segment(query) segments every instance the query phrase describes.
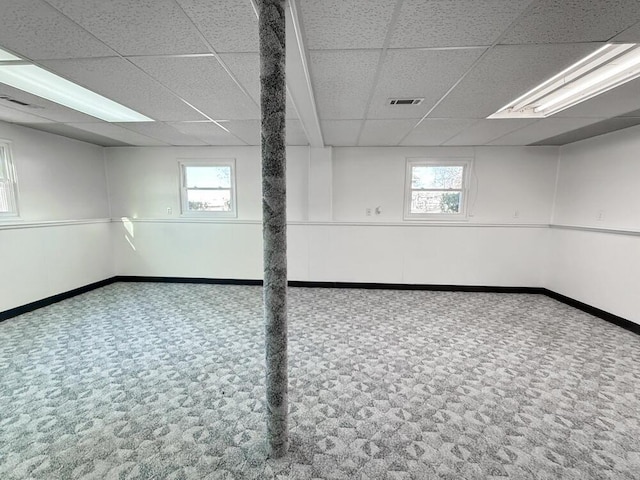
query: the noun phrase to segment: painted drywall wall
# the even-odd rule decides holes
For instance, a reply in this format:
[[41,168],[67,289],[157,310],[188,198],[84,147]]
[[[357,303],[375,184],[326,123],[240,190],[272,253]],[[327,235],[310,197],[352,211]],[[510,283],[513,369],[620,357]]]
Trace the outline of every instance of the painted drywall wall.
[[0,138],[12,142],[11,147],[18,178],[20,221],[24,222],[103,218],[109,217],[109,209],[102,147],[31,129],[0,122]]
[[[470,189],[467,205],[469,213],[466,223],[522,224],[548,224],[552,208],[557,162],[557,149],[549,147],[478,147],[474,148],[458,147],[420,148],[391,147],[383,148],[342,147],[334,149],[333,182],[333,219],[337,221],[396,222],[403,221],[406,158],[435,158],[439,159],[474,158],[470,179]],[[370,217],[365,216],[367,207],[373,209]],[[381,215],[375,215],[375,207],[381,208]]]
[[114,274],[111,259],[109,212],[105,170],[102,148],[51,134],[0,122],[0,138],[10,141],[18,181],[20,217],[0,220],[0,263],[2,270],[0,277],[0,312],[110,277]]
[[[106,149],[107,168],[112,216],[116,218],[149,219],[181,219],[180,203],[179,160],[199,159],[204,160],[235,159],[236,173],[237,221],[247,220],[260,221],[262,217],[261,168],[259,147],[115,147]],[[287,152],[287,188],[288,206],[287,215],[289,220],[306,220],[307,202],[307,189],[308,147],[288,147]]]
[[[114,266],[119,275],[171,276],[252,279],[262,277],[262,235],[261,231],[262,201],[260,147],[167,147],[157,148],[119,147],[106,149],[107,168],[113,220],[112,237],[114,249]],[[179,161],[185,159],[235,159],[236,173],[237,219],[222,219],[219,223],[181,216],[180,205]],[[288,147],[287,152],[287,190],[288,204],[287,215],[289,221],[303,221],[307,219],[309,149],[305,147]]]
[[[545,245],[555,182],[557,148],[339,148],[315,150],[304,147],[288,149],[289,278],[293,280],[531,286],[542,286]],[[260,150],[254,147],[170,148],[111,148],[106,150],[108,180],[111,198],[115,267],[118,274],[229,278],[262,278],[260,209]],[[462,156],[476,157],[475,174],[472,180],[473,217],[460,224],[430,224],[402,221],[406,157]],[[180,216],[178,160],[183,158],[235,158],[237,169],[238,218],[233,220],[199,221]],[[366,207],[381,207],[381,214],[366,217]]]
[[[289,274],[295,280],[491,285],[542,286],[639,322],[640,222],[640,164],[633,157],[640,147],[640,128],[633,128],[566,146],[560,150],[553,148],[486,147],[468,148],[289,148],[288,157]],[[4,275],[0,287],[0,311],[119,274],[235,278],[260,278],[262,274],[260,159],[259,147],[102,148],[21,127],[0,123],[0,138],[11,141],[18,175],[21,218],[0,223]],[[474,157],[467,221],[457,224],[430,224],[403,220],[405,158]],[[237,167],[238,219],[200,222],[180,216],[178,160],[191,158],[235,158]],[[593,229],[544,228],[551,219],[555,225]],[[381,215],[366,216],[367,208],[380,207]],[[111,216],[116,220],[111,224],[98,220]]]
[[0,311],[4,311],[99,281],[113,276],[113,266],[111,262],[110,231],[111,225],[104,220],[100,222],[65,225],[61,224],[24,228],[11,228],[0,225],[0,236],[2,272],[0,279]]
[[[560,148],[557,190],[552,223],[559,228],[551,228],[546,283],[549,289],[634,321],[640,324],[640,163],[637,158],[640,147],[640,128],[634,127],[583,141]],[[583,228],[581,230],[562,228],[567,226]]]
[[640,324],[640,232],[636,236],[602,232],[559,229],[553,228],[550,232],[550,244],[548,256],[549,268],[545,284],[549,289]]
[[294,245],[289,262],[295,266],[291,274],[300,275],[300,280],[419,284],[510,286],[541,286],[542,278],[539,266],[542,259],[540,245],[546,243],[547,227],[520,227],[436,225],[386,225],[328,224],[323,225],[295,225],[288,228]]

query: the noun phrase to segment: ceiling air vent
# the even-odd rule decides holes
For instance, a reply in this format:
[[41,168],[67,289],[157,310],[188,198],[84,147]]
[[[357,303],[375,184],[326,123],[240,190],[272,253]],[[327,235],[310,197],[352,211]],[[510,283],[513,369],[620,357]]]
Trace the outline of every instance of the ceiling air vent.
[[389,99],[389,105],[418,105],[422,103],[424,99],[425,98],[403,98],[401,99]]
[[0,94],[0,100],[9,102],[22,106],[30,108],[43,108],[43,107],[18,100],[7,95]]

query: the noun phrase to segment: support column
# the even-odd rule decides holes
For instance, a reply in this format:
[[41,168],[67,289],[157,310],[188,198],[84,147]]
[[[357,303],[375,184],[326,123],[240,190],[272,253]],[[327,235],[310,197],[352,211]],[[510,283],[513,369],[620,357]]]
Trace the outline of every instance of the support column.
[[285,84],[285,21],[284,0],[258,0],[259,21],[261,101],[261,131],[263,210],[264,286],[264,301],[266,344],[266,384],[267,448],[269,457],[276,458],[285,455],[288,449],[288,383],[287,360],[287,269],[286,246],[286,173],[285,124],[286,89]]

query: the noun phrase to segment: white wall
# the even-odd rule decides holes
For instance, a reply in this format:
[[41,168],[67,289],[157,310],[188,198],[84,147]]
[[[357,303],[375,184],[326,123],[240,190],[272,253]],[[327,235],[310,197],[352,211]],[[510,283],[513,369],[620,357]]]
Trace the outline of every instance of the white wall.
[[[439,158],[458,157],[475,158],[471,176],[468,206],[469,214],[468,223],[526,224],[548,224],[552,208],[557,161],[557,149],[550,147],[475,147],[408,148],[404,147],[334,147],[333,192],[334,221],[402,222],[403,214],[406,158],[418,157]],[[365,216],[366,208],[379,207],[383,210],[381,215]],[[514,217],[517,209],[519,217]]]
[[2,270],[0,277],[0,312],[113,276],[108,222],[109,211],[103,153],[102,148],[54,135],[0,122],[0,139],[12,141],[12,152],[18,180],[20,217],[0,220],[0,263]]
[[543,258],[540,246],[546,243],[548,231],[547,227],[513,227],[441,225],[437,226],[415,225],[406,226],[389,224],[371,225],[345,224],[293,225],[289,229],[292,246],[289,257],[292,267],[291,278],[296,280],[458,285],[521,286],[542,287],[542,271],[540,267]]
[[[542,286],[542,262],[548,233],[546,227],[550,218],[557,160],[557,148],[478,147],[474,148],[364,148],[346,147],[334,149],[333,178],[333,219],[338,222],[369,222],[373,225],[334,226],[310,230],[309,275],[311,279],[374,282],[511,286]],[[441,158],[454,157],[474,158],[468,204],[469,217],[466,222],[456,224],[403,221],[406,159],[413,157]],[[380,215],[374,214],[377,206],[382,210]],[[374,212],[372,216],[365,215],[368,208]]]
[[[632,128],[565,147],[557,148],[480,147],[414,148],[289,148],[288,158],[289,275],[292,280],[475,285],[542,286],[640,323],[640,163],[635,160],[640,147],[640,128]],[[19,183],[21,218],[0,223],[0,261],[6,274],[0,278],[0,311],[119,274],[223,278],[262,278],[260,152],[258,147],[102,148],[21,127],[0,123],[0,138],[12,141]],[[454,224],[403,221],[405,162],[407,157],[474,157],[468,220]],[[180,216],[178,158],[236,158],[238,219],[202,222]],[[380,207],[382,214],[366,216],[366,209]]]
[[[640,127],[634,127],[587,140],[560,148],[558,181],[555,207],[551,232],[548,273],[546,280],[547,288],[583,302],[640,323],[640,162],[637,155],[640,150]],[[560,228],[569,226],[579,229]]]
[[[557,148],[339,148],[320,150],[296,147],[288,150],[289,277],[293,280],[529,286],[542,286],[544,256],[555,181]],[[262,278],[260,151],[255,147],[111,148],[106,150],[112,214],[118,221],[112,225],[116,272],[125,275],[231,278]],[[432,224],[402,221],[406,156],[476,156],[474,179],[472,183],[472,218],[461,224]],[[182,158],[235,158],[237,167],[238,219],[200,222],[179,216],[179,180],[178,161]],[[366,217],[365,208],[382,206],[382,215]]]
[[[253,279],[262,278],[262,238],[261,229],[262,207],[260,147],[165,147],[155,148],[119,147],[106,150],[112,214],[115,222],[112,227],[115,269],[121,275],[166,276]],[[178,160],[197,159],[236,159],[237,218],[215,222],[180,217],[179,171]],[[307,197],[309,150],[305,147],[289,147],[287,151],[287,171],[288,221],[304,221],[307,217]]]
[[11,141],[13,156],[18,178],[20,219],[22,222],[102,218],[109,217],[109,211],[104,163],[102,148],[56,135],[0,122],[0,138]]
[[[112,216],[116,218],[126,217],[134,219],[180,219],[179,174],[178,159],[227,159],[232,158],[236,160],[236,173],[238,213],[237,221],[260,221],[262,217],[260,147],[114,147],[106,149],[107,168]],[[287,152],[287,170],[288,220],[305,220],[307,208],[307,173],[309,150],[305,147],[288,147]],[[169,207],[173,213],[166,213]]]

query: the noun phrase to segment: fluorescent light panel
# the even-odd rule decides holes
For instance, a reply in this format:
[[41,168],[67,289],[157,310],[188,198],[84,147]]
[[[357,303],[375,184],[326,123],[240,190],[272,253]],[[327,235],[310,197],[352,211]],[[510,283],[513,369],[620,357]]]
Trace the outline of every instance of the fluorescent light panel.
[[0,61],[21,61],[22,59],[10,53],[3,50],[0,50]]
[[491,119],[508,118],[545,118],[585,101],[639,77],[640,77],[640,46],[636,44],[607,44],[508,104],[487,118]]
[[21,59],[0,49],[0,59],[4,61],[0,66],[0,82],[7,85],[100,119],[110,122],[152,122],[152,119],[120,104],[32,64],[27,64]]

